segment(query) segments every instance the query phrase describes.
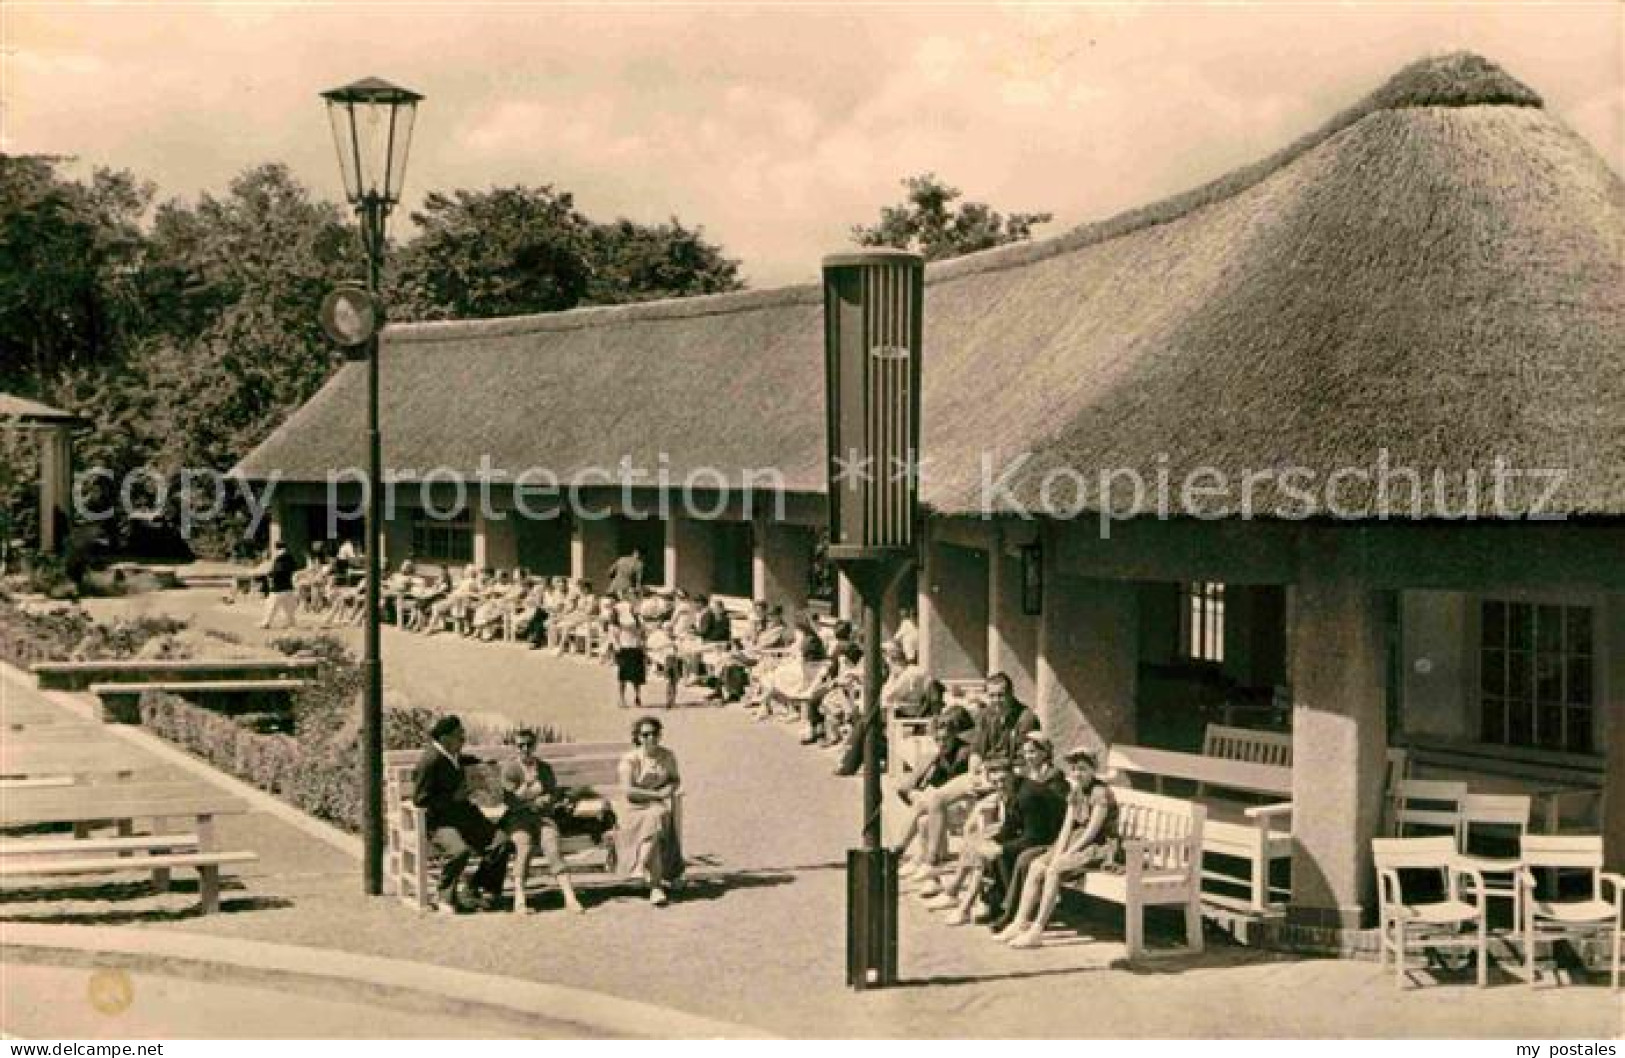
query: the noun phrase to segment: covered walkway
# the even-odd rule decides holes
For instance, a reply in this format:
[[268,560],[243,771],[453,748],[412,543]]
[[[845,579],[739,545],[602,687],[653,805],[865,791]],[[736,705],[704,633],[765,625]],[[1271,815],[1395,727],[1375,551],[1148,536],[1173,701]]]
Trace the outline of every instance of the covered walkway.
[[[1240,949],[1212,935],[1205,956],[1123,966],[1120,916],[1070,907],[1062,923],[1075,935],[1037,952],[1016,952],[995,944],[980,927],[949,928],[908,900],[903,910],[901,968],[906,984],[889,992],[854,995],[842,986],[844,927],[843,850],[858,834],[857,782],[833,778],[831,757],[802,747],[787,726],[754,723],[733,709],[690,708],[668,715],[668,742],[681,758],[690,791],[687,835],[694,881],[681,900],[659,911],[625,888],[588,893],[589,914],[578,918],[544,911],[516,927],[505,913],[449,919],[417,916],[394,901],[362,898],[358,874],[297,858],[312,842],[290,830],[286,861],[262,852],[264,873],[245,880],[247,892],[229,895],[224,915],[140,923],[141,927],[327,948],[565,985],[794,1036],[1411,1036],[1614,1035],[1622,1029],[1618,1000],[1593,985],[1534,990],[1501,975],[1483,992],[1457,983],[1399,993],[1373,962],[1295,959]],[[620,737],[629,718],[613,708],[608,669],[509,646],[410,636],[389,629],[383,645],[390,688],[416,702],[560,725],[579,740]],[[217,593],[197,591],[100,602],[186,612],[200,625],[256,642],[255,613],[221,605]]]

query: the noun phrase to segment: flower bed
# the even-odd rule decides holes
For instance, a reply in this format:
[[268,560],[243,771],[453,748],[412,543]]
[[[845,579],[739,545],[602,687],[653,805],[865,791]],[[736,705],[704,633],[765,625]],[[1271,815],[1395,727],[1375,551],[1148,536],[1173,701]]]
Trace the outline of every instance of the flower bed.
[[32,610],[0,597],[0,658],[22,668],[38,661],[125,659],[140,657],[163,659],[187,657],[191,651],[172,637],[187,627],[187,622],[161,615],[144,615],[106,625],[95,623],[83,609],[71,604],[47,604],[47,608]]

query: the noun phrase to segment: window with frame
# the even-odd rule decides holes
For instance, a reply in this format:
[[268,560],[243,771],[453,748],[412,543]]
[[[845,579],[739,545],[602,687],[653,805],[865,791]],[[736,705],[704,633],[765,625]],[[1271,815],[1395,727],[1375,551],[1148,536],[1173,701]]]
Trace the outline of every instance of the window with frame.
[[1188,659],[1222,664],[1224,658],[1224,621],[1225,607],[1224,584],[1215,582],[1195,582],[1180,585],[1180,655]]
[[1595,668],[1593,609],[1583,606],[1484,600],[1481,605],[1479,676],[1482,742],[1583,753],[1593,752],[1596,723],[1594,678]]
[[466,514],[450,519],[433,518],[420,512],[412,516],[412,555],[419,560],[453,563],[471,563],[473,554],[473,532],[472,521]]

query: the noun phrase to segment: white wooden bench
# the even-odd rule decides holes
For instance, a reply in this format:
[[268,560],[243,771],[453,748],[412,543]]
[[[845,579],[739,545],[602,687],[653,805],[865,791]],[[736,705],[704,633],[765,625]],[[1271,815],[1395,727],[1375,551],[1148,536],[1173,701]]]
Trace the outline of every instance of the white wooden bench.
[[[895,777],[928,759],[936,751],[931,739],[933,717],[897,717],[888,715],[886,734],[888,753],[888,773]],[[963,708],[974,718],[978,715],[983,704],[984,679],[979,677],[942,680],[944,689],[943,712],[955,707]]]
[[1252,729],[1210,723],[1205,727],[1201,755],[1281,767],[1290,767],[1292,763],[1292,738],[1290,733]]
[[[1205,899],[1217,906],[1259,915],[1280,910],[1291,890],[1272,881],[1273,864],[1291,859],[1292,744],[1290,734],[1209,724],[1202,755],[1123,744],[1112,747],[1107,761],[1110,772],[1149,775],[1154,791],[1164,793],[1169,779],[1187,785],[1208,811],[1203,850],[1210,856],[1235,858],[1248,864],[1248,874],[1240,876],[1216,860],[1204,858],[1203,878],[1209,884]],[[1389,749],[1387,767],[1390,789],[1405,770],[1407,759],[1404,749]]]
[[1146,907],[1177,907],[1184,910],[1186,946],[1173,954],[1197,954],[1203,950],[1200,873],[1207,811],[1201,804],[1134,790],[1115,791],[1118,808],[1118,823],[1124,858],[1121,870],[1090,870],[1073,888],[1088,895],[1124,906],[1127,953],[1130,961],[1144,956],[1144,914]]
[[29,665],[40,690],[87,690],[92,683],[138,682],[177,682],[221,680],[313,678],[323,663],[317,658],[265,658],[261,659],[206,659],[116,660],[62,662],[40,662]]
[[[438,857],[430,843],[422,810],[412,803],[414,771],[422,750],[399,750],[385,753],[386,795],[386,877],[393,882],[395,895],[406,905],[422,912],[431,909],[437,884]],[[598,799],[615,802],[622,794],[617,766],[629,747],[622,743],[548,743],[537,746],[536,755],[549,764],[562,790],[591,787]],[[578,868],[613,870],[613,832],[608,832],[599,843],[588,836],[565,836],[560,847],[573,873]],[[501,765],[517,753],[512,745],[478,745],[464,747],[463,754],[477,758],[482,769]],[[475,800],[489,816],[501,815],[499,805],[477,794]],[[494,774],[482,776],[481,789],[494,792],[501,784]],[[534,857],[531,870],[545,875],[547,868],[542,856]],[[680,825],[681,798],[674,807]]]

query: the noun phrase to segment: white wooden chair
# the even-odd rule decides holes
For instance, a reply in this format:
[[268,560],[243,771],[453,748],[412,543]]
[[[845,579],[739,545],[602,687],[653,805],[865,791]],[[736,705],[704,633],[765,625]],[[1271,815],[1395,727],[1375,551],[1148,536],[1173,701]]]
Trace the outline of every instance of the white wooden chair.
[[1460,847],[1462,830],[1462,806],[1468,793],[1467,782],[1449,780],[1402,779],[1391,791],[1391,813],[1392,837],[1404,837],[1416,829],[1447,832],[1455,845]]
[[[1406,960],[1413,936],[1419,948],[1464,948],[1477,950],[1477,987],[1487,985],[1487,906],[1482,875],[1458,856],[1454,836],[1373,839],[1373,853],[1379,885],[1379,961],[1384,967],[1391,952],[1395,960],[1396,984],[1403,989],[1406,977]],[[1444,880],[1443,900],[1408,902],[1404,892],[1401,871],[1438,871]],[[1463,882],[1471,882],[1470,889],[1464,889]]]
[[[1611,937],[1610,987],[1617,992],[1620,986],[1622,936],[1625,936],[1625,876],[1603,870],[1603,840],[1601,836],[1526,835],[1522,849],[1523,927],[1526,970],[1529,984],[1535,981],[1535,947],[1537,940],[1550,940],[1585,932],[1600,932]],[[1544,869],[1578,869],[1591,871],[1589,894],[1567,899],[1538,897],[1536,871]],[[1611,900],[1604,893],[1611,890]]]
[[1515,934],[1521,931],[1521,902],[1518,875],[1521,863],[1519,855],[1508,857],[1484,856],[1475,852],[1474,834],[1492,828],[1519,850],[1528,832],[1532,798],[1521,795],[1468,794],[1462,801],[1460,850],[1465,860],[1484,875],[1486,898],[1507,898],[1512,904],[1512,929]]

